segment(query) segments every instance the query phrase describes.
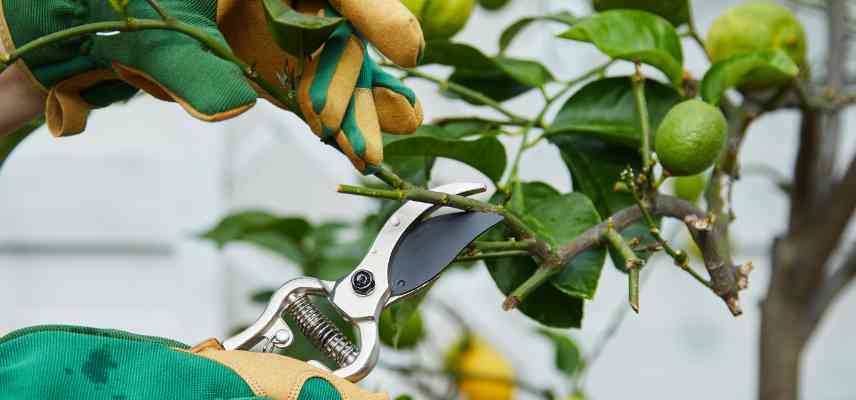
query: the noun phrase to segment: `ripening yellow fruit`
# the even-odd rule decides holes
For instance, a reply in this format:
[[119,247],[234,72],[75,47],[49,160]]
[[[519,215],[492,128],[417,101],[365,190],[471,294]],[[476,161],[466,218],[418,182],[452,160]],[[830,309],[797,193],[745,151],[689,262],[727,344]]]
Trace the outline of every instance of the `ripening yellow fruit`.
[[[804,67],[806,59],[806,39],[803,27],[791,10],[777,3],[766,0],[757,0],[747,2],[728,9],[713,22],[707,35],[706,48],[713,62],[718,62],[736,55],[762,50],[777,49],[783,50],[797,66]],[[761,69],[752,73],[740,83],[743,88],[760,88],[778,85],[788,80],[774,70],[770,69]]]
[[513,381],[515,374],[510,362],[481,338],[474,335],[463,338],[446,353],[446,367],[460,376],[457,382],[459,391],[468,400],[511,400],[514,393]]

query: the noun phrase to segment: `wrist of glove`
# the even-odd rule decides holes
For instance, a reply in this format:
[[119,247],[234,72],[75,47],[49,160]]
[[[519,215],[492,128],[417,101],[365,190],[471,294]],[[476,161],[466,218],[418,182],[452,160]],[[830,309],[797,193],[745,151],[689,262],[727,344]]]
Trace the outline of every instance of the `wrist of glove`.
[[120,331],[68,326],[43,326],[16,331],[0,339],[0,377],[2,397],[21,399],[46,399],[50,398],[81,399],[105,398],[124,399],[241,400],[258,399],[283,400],[385,400],[387,395],[368,392],[351,383],[301,361],[275,354],[238,351],[224,351],[219,342],[213,339],[192,347],[166,339],[136,335]]
[[[34,82],[47,92],[46,117],[51,132],[59,137],[83,132],[90,110],[130,97],[140,88],[159,99],[177,102],[194,117],[207,121],[218,121],[239,115],[253,106],[258,96],[274,101],[270,95],[246,80],[238,66],[217,57],[194,39],[177,32],[165,30],[142,30],[109,36],[91,35],[45,47],[27,54],[20,63],[31,72]],[[371,43],[394,62],[407,66],[415,65],[424,47],[421,30],[415,18],[398,0],[330,0],[329,5],[348,20],[310,60],[308,69],[299,83],[299,103],[306,120],[316,134],[345,153],[359,170],[367,173],[382,160],[381,130],[398,134],[413,132],[422,120],[421,107],[411,91],[379,68],[367,57],[367,43]],[[161,5],[172,16],[229,45],[237,56],[254,66],[261,77],[270,82],[278,82],[279,73],[296,65],[295,61],[276,45],[267,27],[261,0],[160,0]],[[7,49],[13,49],[45,35],[82,24],[120,19],[106,0],[0,0],[0,37]],[[134,18],[160,18],[144,0],[130,0],[126,11]],[[284,0],[301,11],[313,13],[325,8],[329,3],[318,0]]]

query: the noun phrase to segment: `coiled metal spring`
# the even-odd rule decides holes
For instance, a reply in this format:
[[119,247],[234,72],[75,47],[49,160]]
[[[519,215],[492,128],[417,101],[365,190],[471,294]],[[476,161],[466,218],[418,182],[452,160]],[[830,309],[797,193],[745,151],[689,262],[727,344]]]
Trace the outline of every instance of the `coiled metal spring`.
[[296,297],[286,309],[287,313],[293,317],[299,329],[305,337],[309,338],[315,346],[336,362],[340,367],[344,367],[354,362],[358,354],[357,348],[344,333],[311,302],[306,295]]

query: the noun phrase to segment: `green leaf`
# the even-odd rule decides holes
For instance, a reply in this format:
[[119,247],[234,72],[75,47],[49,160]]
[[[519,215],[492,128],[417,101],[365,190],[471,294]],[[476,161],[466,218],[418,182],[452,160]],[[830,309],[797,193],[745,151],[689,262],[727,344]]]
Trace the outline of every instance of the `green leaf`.
[[[641,144],[641,126],[630,77],[611,77],[590,82],[571,96],[561,108],[546,134],[568,133],[589,136],[638,150]],[[667,112],[676,104],[681,101],[680,95],[672,88],[653,80],[645,80],[645,91],[651,128],[653,133]]]
[[550,71],[544,66],[538,62],[504,57],[496,57],[495,61],[498,67],[508,75],[518,82],[531,87],[540,87],[555,79]]
[[[552,277],[549,285],[543,285],[531,293],[518,307],[526,315],[545,325],[557,327],[579,327],[583,316],[583,298],[591,298],[597,287],[597,282],[605,257],[605,249],[599,248],[584,253],[575,258],[564,268],[563,272]],[[536,232],[538,236],[552,244],[565,243],[601,221],[592,203],[584,195],[577,193],[561,194],[550,186],[539,182],[522,183],[512,197],[519,197],[515,204],[522,202],[523,212],[518,212]],[[507,295],[532,275],[538,267],[530,256],[486,260],[490,274],[501,291]],[[492,239],[503,240],[501,233],[496,230],[490,232]],[[496,202],[501,195],[495,195],[492,201]]]
[[[505,57],[489,57],[483,54],[480,50],[468,45],[441,40],[428,42],[422,64],[438,64],[453,67],[454,71],[449,78],[450,81],[482,93],[496,101],[505,101],[551,81],[555,78],[546,67],[536,61]],[[472,102],[470,98],[464,100]]]
[[648,12],[659,15],[667,20],[675,26],[690,22],[690,5],[688,0],[647,0],[643,1],[635,0],[594,0],[593,4],[595,11],[605,11],[615,9],[634,9]]
[[33,132],[44,124],[44,118],[37,118],[21,128],[5,136],[0,136],[0,170],[8,159],[12,152]]
[[539,329],[538,333],[550,340],[554,347],[555,352],[554,361],[556,368],[566,376],[570,378],[574,377],[582,369],[584,362],[582,355],[576,343],[569,336],[547,329]]
[[502,176],[505,170],[507,158],[504,146],[496,137],[483,137],[476,140],[445,139],[437,134],[439,127],[429,127],[424,129],[420,128],[416,134],[396,139],[387,143],[384,148],[385,157],[440,157],[453,159],[464,163],[480,171],[494,181],[498,181]]
[[718,105],[722,97],[728,89],[739,86],[743,82],[752,78],[759,73],[776,80],[788,80],[796,77],[799,72],[799,68],[785,52],[779,49],[769,49],[737,55],[716,63],[706,72],[701,84],[700,93],[703,100],[714,105]]
[[[570,296],[551,285],[547,284],[535,289],[517,308],[525,315],[544,325],[559,328],[580,328],[583,316],[583,299],[578,297]],[[502,293],[508,295],[533,274],[538,267],[530,257],[514,257],[485,260],[492,278]]]
[[630,10],[613,10],[594,15],[578,23],[559,36],[563,38],[593,43],[600,51],[613,58],[642,62],[659,69],[671,80],[674,86],[679,87],[683,79],[683,56],[680,38],[672,25],[662,17],[642,11]]
[[425,336],[425,332],[422,317],[418,310],[418,305],[427,290],[423,290],[419,298],[415,300],[412,298],[393,305],[383,311],[379,323],[379,328],[380,338],[383,343],[391,347],[398,349],[411,349],[417,346]]
[[[533,87],[527,85],[514,80],[504,71],[498,69],[485,71],[469,70],[458,69],[449,77],[449,81],[463,86],[483,94],[495,101],[502,102],[509,100],[530,91]],[[460,99],[474,105],[482,105],[482,103],[468,98],[460,97]],[[447,92],[453,98],[459,98],[457,95]]]
[[505,29],[502,33],[499,40],[499,45],[500,53],[503,53],[520,32],[534,22],[539,21],[547,21],[561,23],[571,26],[578,21],[578,18],[568,11],[561,11],[556,13],[540,16],[535,16],[525,17],[516,21]]
[[453,67],[457,69],[474,70],[478,71],[483,70],[494,70],[496,67],[492,59],[484,54],[479,49],[465,44],[452,42],[447,40],[432,40],[427,42],[421,63],[422,65],[437,64]]
[[200,236],[213,241],[220,249],[230,242],[243,241],[267,249],[285,257],[301,265],[305,260],[302,253],[299,249],[299,242],[305,238],[312,230],[312,226],[304,219],[295,217],[279,217],[268,212],[259,210],[246,210],[228,216],[215,226]]
[[[629,166],[639,171],[641,164],[641,157],[637,150],[609,144],[594,138],[570,134],[549,135],[547,139],[557,146],[564,161],[570,172],[575,191],[583,193],[591,199],[600,215],[606,218],[625,208],[635,205],[635,201],[630,193],[614,191],[614,186],[620,179],[621,172]],[[642,243],[647,244],[655,243],[650,235],[646,224],[639,221],[622,231],[622,235],[628,240],[637,237],[642,238]],[[626,260],[617,252],[610,250],[610,254],[616,267],[625,271]]]
[[445,131],[446,138],[458,139],[471,136],[494,136],[502,133],[500,125],[477,118],[465,118],[454,118],[450,120],[438,122]]
[[[591,201],[582,193],[574,192],[551,198],[543,204],[533,208],[527,206],[528,214],[524,215],[524,220],[534,226],[535,233],[554,247],[560,246],[572,240],[590,228],[600,223],[601,218]],[[598,247],[579,254],[563,266],[562,272],[549,279],[553,286],[567,294],[587,299],[592,299],[597,289],[606,254],[606,248]]]
[[336,17],[327,17],[301,13],[290,7],[288,3],[281,0],[263,0],[267,22],[271,33],[279,47],[295,57],[305,57],[315,52],[330,36],[338,26],[344,22],[344,18]]

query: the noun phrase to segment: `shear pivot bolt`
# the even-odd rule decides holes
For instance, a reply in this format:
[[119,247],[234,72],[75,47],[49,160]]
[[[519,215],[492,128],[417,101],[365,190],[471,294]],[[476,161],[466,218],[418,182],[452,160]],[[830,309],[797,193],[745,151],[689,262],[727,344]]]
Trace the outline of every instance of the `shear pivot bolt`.
[[373,291],[375,287],[375,283],[373,275],[370,271],[364,270],[359,270],[354,273],[351,280],[352,286],[355,292],[361,295],[368,295]]

